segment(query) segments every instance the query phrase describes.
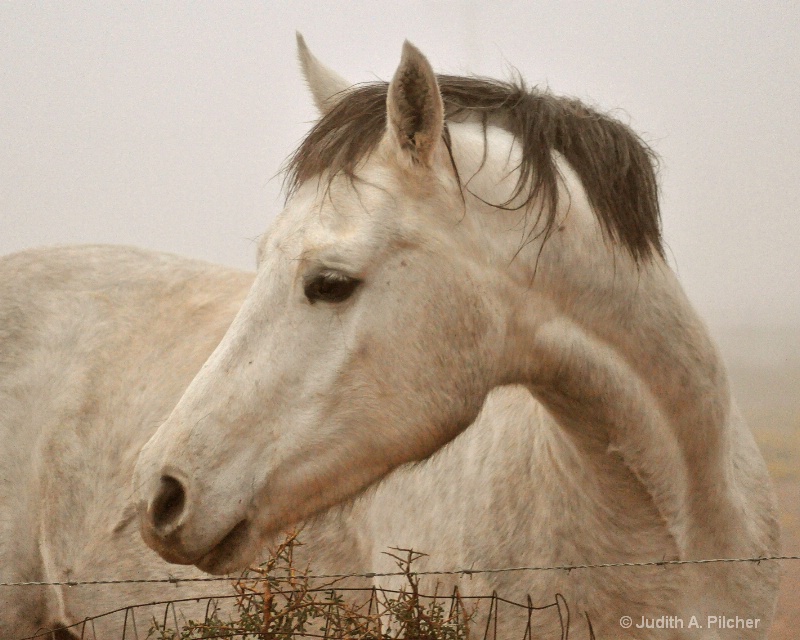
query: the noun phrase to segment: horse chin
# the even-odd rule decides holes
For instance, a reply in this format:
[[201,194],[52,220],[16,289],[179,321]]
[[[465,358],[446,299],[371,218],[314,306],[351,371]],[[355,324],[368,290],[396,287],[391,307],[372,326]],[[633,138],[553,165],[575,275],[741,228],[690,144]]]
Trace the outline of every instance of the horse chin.
[[214,575],[224,575],[246,569],[255,558],[257,554],[256,536],[253,535],[251,523],[246,519],[241,521],[215,546],[198,560],[193,563],[196,567],[205,572]]

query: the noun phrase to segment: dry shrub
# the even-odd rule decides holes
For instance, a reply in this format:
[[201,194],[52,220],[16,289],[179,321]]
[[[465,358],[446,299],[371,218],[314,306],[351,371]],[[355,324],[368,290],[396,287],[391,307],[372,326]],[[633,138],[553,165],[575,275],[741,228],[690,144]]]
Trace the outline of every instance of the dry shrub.
[[235,592],[233,609],[224,616],[216,605],[211,606],[203,621],[186,621],[179,630],[154,619],[148,637],[154,640],[187,640],[221,638],[237,638],[251,640],[287,640],[295,638],[313,638],[359,640],[466,640],[469,636],[469,623],[475,615],[475,609],[467,610],[456,589],[450,596],[422,595],[419,591],[419,577],[414,573],[413,564],[424,555],[407,549],[394,549],[389,554],[395,561],[405,580],[403,588],[397,591],[374,588],[370,590],[336,589],[338,578],[322,584],[311,577],[309,566],[300,571],[295,565],[294,550],[300,543],[294,533],[270,553],[268,561],[250,569],[232,585]]

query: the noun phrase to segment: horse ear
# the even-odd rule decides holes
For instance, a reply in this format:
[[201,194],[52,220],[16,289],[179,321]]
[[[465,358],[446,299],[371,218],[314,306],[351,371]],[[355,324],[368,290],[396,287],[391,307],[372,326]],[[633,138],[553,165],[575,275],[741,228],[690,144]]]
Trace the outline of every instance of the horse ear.
[[302,35],[298,31],[296,34],[298,55],[303,75],[312,93],[316,105],[321,115],[325,115],[337,102],[343,93],[353,85],[320,62],[309,50]]
[[412,162],[427,166],[431,166],[436,148],[441,138],[444,124],[444,113],[443,102],[436,78],[430,64],[423,54],[407,40],[404,45],[400,64],[388,88],[387,103],[387,120],[389,133],[402,152],[409,155]]

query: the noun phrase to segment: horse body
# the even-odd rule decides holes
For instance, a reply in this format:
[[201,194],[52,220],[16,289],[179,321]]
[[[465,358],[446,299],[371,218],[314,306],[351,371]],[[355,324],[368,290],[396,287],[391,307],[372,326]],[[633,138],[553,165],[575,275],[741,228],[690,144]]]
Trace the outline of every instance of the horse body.
[[[165,564],[141,545],[131,506],[130,475],[139,449],[163,419],[223,334],[247,286],[249,276],[184,260],[137,251],[96,248],[31,251],[6,257],[0,264],[0,342],[3,356],[0,378],[4,520],[0,547],[3,581],[52,581],[165,577]],[[34,588],[4,588],[0,637],[13,638],[128,604],[156,599],[158,589],[122,584],[116,587]],[[183,332],[186,325],[196,327],[193,336]]]

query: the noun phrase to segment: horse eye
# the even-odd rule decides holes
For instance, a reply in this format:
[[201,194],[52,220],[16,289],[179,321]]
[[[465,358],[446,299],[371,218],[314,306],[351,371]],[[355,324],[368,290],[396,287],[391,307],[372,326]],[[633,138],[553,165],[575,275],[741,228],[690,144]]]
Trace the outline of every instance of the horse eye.
[[318,301],[329,302],[333,303],[342,302],[350,297],[361,282],[362,281],[337,271],[322,271],[305,282],[304,292],[307,298],[312,304]]

